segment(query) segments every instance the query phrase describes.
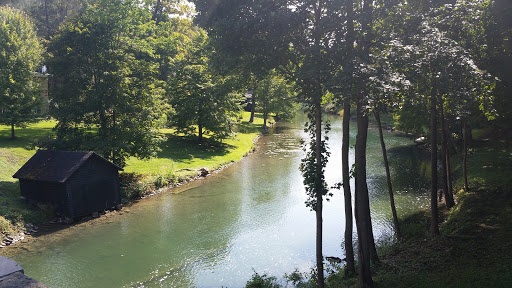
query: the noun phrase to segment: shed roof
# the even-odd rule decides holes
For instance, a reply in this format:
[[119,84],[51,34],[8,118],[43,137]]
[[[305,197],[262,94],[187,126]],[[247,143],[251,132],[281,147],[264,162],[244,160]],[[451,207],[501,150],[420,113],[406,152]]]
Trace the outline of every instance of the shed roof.
[[92,157],[97,157],[102,160],[108,165],[112,166],[118,170],[124,170],[94,152],[55,151],[51,150],[38,150],[36,154],[25,163],[13,176],[13,178],[35,180],[39,181],[58,182],[63,183],[82,165],[89,159]]

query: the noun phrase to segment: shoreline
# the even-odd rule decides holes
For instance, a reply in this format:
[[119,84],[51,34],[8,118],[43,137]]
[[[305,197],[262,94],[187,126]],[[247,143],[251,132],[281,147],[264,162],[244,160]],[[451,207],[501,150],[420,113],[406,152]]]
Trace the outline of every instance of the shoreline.
[[136,199],[129,199],[120,210],[106,210],[100,213],[89,215],[75,222],[67,223],[62,217],[49,219],[37,226],[27,223],[25,228],[29,233],[22,232],[17,234],[7,235],[6,238],[16,239],[10,245],[0,245],[0,250],[3,256],[10,256],[22,252],[20,250],[30,250],[25,246],[44,240],[44,236],[54,233],[71,229],[80,229],[80,228],[103,223],[108,223],[112,221],[114,217],[121,217],[126,213],[130,213],[130,207],[139,203],[148,198],[151,198],[164,193],[178,194],[187,191],[186,186],[209,177],[215,177],[219,172],[232,165],[241,161],[247,157],[256,153],[259,149],[258,141],[271,129],[275,127],[272,125],[263,132],[256,136],[252,143],[255,146],[250,149],[238,160],[223,164],[217,168],[208,172],[208,174],[201,176],[201,168],[192,170],[200,173],[195,175],[191,175],[178,183],[157,189],[153,190],[148,194]]

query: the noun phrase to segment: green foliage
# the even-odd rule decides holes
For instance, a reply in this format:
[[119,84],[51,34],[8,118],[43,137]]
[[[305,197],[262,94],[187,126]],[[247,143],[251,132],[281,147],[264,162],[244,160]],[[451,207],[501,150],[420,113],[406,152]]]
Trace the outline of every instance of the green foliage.
[[195,133],[197,128],[200,142],[204,133],[212,133],[211,137],[215,139],[225,139],[232,133],[235,120],[240,110],[238,96],[234,91],[234,84],[233,79],[225,78],[215,74],[209,67],[208,61],[211,50],[206,33],[200,32],[193,40],[187,54],[178,60],[175,64],[175,74],[168,84],[167,93],[173,112],[169,118],[171,126],[176,128],[176,132],[188,135]]
[[247,282],[245,287],[248,288],[276,288],[283,287],[277,283],[277,278],[273,276],[269,276],[265,273],[261,275],[256,272],[254,272],[251,279]]
[[277,119],[288,120],[293,118],[297,109],[293,95],[293,87],[286,82],[283,78],[277,75],[274,70],[273,74],[272,72],[265,78],[257,84],[257,89],[253,93],[255,97],[257,107],[261,107],[261,111],[264,117],[264,125],[266,125],[266,121],[269,114],[275,114]]
[[303,150],[306,154],[304,158],[301,160],[301,164],[299,168],[304,178],[303,182],[305,186],[308,198],[304,204],[312,210],[316,211],[317,205],[317,196],[322,194],[322,198],[327,195],[327,200],[333,195],[329,190],[325,181],[325,169],[330,153],[327,149],[327,145],[328,137],[326,136],[330,130],[330,125],[326,124],[324,127],[324,137],[320,142],[321,162],[317,164],[317,155],[316,148],[318,144],[316,140],[315,115],[315,110],[312,104],[307,114],[309,121],[305,125],[305,130],[309,135],[310,139],[308,143],[303,143],[302,146]]
[[[155,55],[150,36],[154,28],[150,14],[133,1],[111,1],[101,0],[82,9],[78,15],[61,27],[60,31],[50,44],[49,51],[51,56],[48,61],[55,82],[53,86],[53,115],[59,122],[56,128],[57,140],[46,142],[45,148],[94,151],[123,167],[128,156],[135,156],[141,158],[148,158],[155,155],[160,138],[157,132],[158,119],[164,112],[165,105],[161,105],[162,83],[157,80],[158,64],[153,60]],[[97,133],[91,133],[91,128],[97,128]]]
[[15,126],[24,126],[29,122],[33,121],[37,115],[36,110],[41,102],[41,97],[39,83],[34,80],[33,74],[40,64],[43,52],[43,48],[36,34],[34,26],[28,16],[22,12],[8,6],[4,6],[0,8],[0,124]]
[[[292,285],[292,287],[301,288],[312,288],[317,287],[317,280],[316,271],[317,270],[313,269],[309,273],[305,272],[302,273],[297,269],[290,274],[285,274],[284,277],[288,283]],[[329,287],[335,287],[333,286],[326,286]]]
[[405,24],[410,30],[404,37],[392,34],[392,38],[386,51],[387,59],[394,62],[399,72],[404,74],[411,83],[408,93],[403,95],[397,104],[396,117],[399,126],[410,131],[420,132],[422,126],[416,117],[410,116],[425,115],[430,97],[443,97],[446,112],[466,120],[471,113],[479,110],[490,120],[494,118],[493,96],[492,91],[495,86],[495,79],[488,73],[480,69],[476,66],[472,52],[464,48],[461,43],[449,37],[450,33],[441,30],[438,26],[444,27],[457,17],[457,9],[451,9],[451,13],[447,13],[448,8],[432,9],[427,13],[420,13],[410,14]]

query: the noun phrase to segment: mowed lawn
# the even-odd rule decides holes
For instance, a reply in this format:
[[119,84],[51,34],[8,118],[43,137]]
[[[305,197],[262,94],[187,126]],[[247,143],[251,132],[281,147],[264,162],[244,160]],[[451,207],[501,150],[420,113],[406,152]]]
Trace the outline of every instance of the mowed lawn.
[[[157,157],[147,160],[143,160],[131,157],[128,161],[124,172],[133,172],[141,174],[158,175],[163,175],[172,172],[178,171],[178,175],[188,174],[184,169],[188,169],[193,170],[205,167],[211,170],[217,169],[228,163],[235,162],[239,160],[252,150],[254,146],[254,142],[262,130],[263,118],[257,113],[253,123],[249,123],[250,113],[244,112],[243,117],[235,129],[236,133],[231,137],[222,141],[221,143],[208,141],[201,143],[197,142],[197,136],[192,136],[174,135],[172,129],[160,129],[168,138],[160,147],[162,151],[158,153]],[[205,138],[209,138],[207,134]]]
[[[133,172],[143,174],[162,174],[183,169],[198,169],[204,167],[211,169],[216,169],[228,163],[240,160],[245,155],[253,150],[255,141],[262,130],[263,119],[257,112],[254,123],[248,123],[250,114],[244,111],[243,119],[238,123],[235,134],[231,137],[220,142],[206,141],[200,144],[195,136],[174,135],[172,129],[161,129],[161,133],[165,134],[168,139],[160,145],[161,150],[156,157],[148,160],[143,160],[132,157],[127,161],[126,172]],[[52,128],[57,124],[55,120],[44,120],[24,128],[15,128],[16,139],[10,140],[10,126],[0,125],[0,183],[16,181],[11,176],[37,151],[31,149],[32,143],[40,137],[46,136],[52,132]]]
[[[178,175],[184,176],[195,173],[188,171],[204,167],[213,170],[221,167],[226,164],[240,160],[245,155],[254,149],[254,142],[262,130],[263,118],[257,114],[254,123],[248,123],[249,113],[245,112],[237,125],[236,132],[232,137],[221,142],[206,141],[202,143],[197,142],[197,137],[192,136],[174,135],[172,129],[162,129],[161,132],[169,138],[161,144],[161,150],[156,157],[148,160],[143,160],[132,158],[127,161],[127,165],[124,169],[125,172],[132,172],[149,176],[164,175],[178,171]],[[14,225],[21,225],[28,222],[37,223],[43,221],[47,217],[44,211],[33,206],[26,204],[20,197],[19,187],[17,179],[12,178],[12,175],[37,151],[31,148],[33,142],[41,137],[48,136],[57,122],[53,120],[45,120],[32,124],[25,128],[15,128],[15,140],[10,139],[11,131],[9,126],[0,125],[0,232],[12,230]]]

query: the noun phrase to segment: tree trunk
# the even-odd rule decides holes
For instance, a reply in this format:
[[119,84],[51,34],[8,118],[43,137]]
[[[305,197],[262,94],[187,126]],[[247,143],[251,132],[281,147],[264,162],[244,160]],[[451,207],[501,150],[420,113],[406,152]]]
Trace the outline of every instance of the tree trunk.
[[[349,151],[350,147],[350,113],[351,107],[349,98],[347,98],[344,103],[343,116],[343,128],[342,151],[342,171],[345,208],[345,232],[344,236],[345,240],[346,266],[345,274],[347,275],[355,273],[355,264],[353,242],[353,224],[352,201],[350,183]],[[349,64],[349,70],[353,70],[354,50],[353,43],[355,38],[354,25],[354,21],[353,0],[345,0],[345,8],[347,15],[347,42],[350,43],[347,47],[347,61]],[[348,84],[352,86],[352,83]]]
[[[373,237],[369,201],[366,173],[366,151],[368,127],[368,112],[366,108],[368,104],[366,97],[366,83],[359,82],[358,92],[356,97],[357,107],[357,133],[355,151],[355,164],[356,168],[355,179],[355,191],[356,219],[358,238],[358,252],[359,282],[361,288],[373,287],[370,262],[378,255],[374,252],[375,246]],[[361,40],[361,60],[369,64],[370,60],[369,56],[370,52],[372,23],[372,6],[369,1],[364,1],[363,5],[362,14],[361,28],[363,36]]]
[[439,235],[438,219],[437,188],[437,129],[437,111],[436,107],[437,103],[437,91],[435,85],[432,92],[434,92],[431,98],[431,132],[431,195],[431,233],[433,237]]
[[467,143],[468,149],[471,149],[472,145],[472,139],[473,141],[472,134],[472,130],[471,126],[468,122],[464,122],[466,123],[465,131],[466,129]]
[[448,143],[447,139],[448,135],[444,113],[444,102],[442,99],[439,106],[440,110],[441,131],[442,141],[441,139],[442,145],[441,151],[442,157],[441,156],[442,166],[442,180],[443,190],[445,198],[446,207],[450,209],[455,205],[451,191],[449,190],[448,179],[448,168],[447,163]]
[[[117,140],[116,134],[117,136],[116,129],[116,113],[114,109],[113,112],[113,128],[112,135],[114,142],[115,147],[118,147],[117,142],[116,144]],[[112,153],[112,162],[118,165],[121,164],[116,160],[118,160],[117,157],[116,148],[113,148]]]
[[379,112],[376,110],[374,110],[374,114],[378,125],[379,134],[383,157],[386,172],[386,176],[390,201],[391,208],[393,217],[393,221],[397,238],[399,239],[401,238],[401,234],[394,198],[390,173],[389,165],[387,157],[387,153],[383,135],[382,127]]
[[266,129],[267,127],[267,121],[269,105],[268,96],[264,102],[263,106],[263,121],[264,121],[263,125],[263,129]]
[[463,166],[463,171],[464,185],[464,189],[466,192],[469,191],[468,181],[467,170],[468,147],[469,142],[468,139],[467,125],[466,121],[464,121],[463,128],[463,143],[464,147]]
[[360,287],[373,287],[373,281],[371,275],[371,270],[370,266],[372,245],[373,239],[371,231],[371,218],[370,214],[368,190],[366,180],[366,148],[367,140],[368,118],[365,110],[364,95],[358,94],[357,105],[357,132],[355,151],[355,163],[356,167],[355,180],[355,191],[356,219],[358,238],[358,252],[359,279]]
[[[323,198],[322,187],[316,187],[316,202],[317,200],[316,207],[316,254],[318,277],[317,287],[321,288],[324,287],[323,262],[322,245],[323,238],[322,236],[323,230],[323,222],[322,218],[323,202]],[[317,185],[322,185],[322,153],[321,149],[322,141],[322,113],[320,100],[319,98],[315,104],[315,122],[316,144],[316,174],[317,180],[316,178]]]
[[346,263],[346,274],[351,274],[355,273],[354,253],[352,240],[353,234],[353,222],[351,189],[350,188],[349,152],[350,128],[350,103],[347,99],[344,104],[343,117],[343,128],[342,151],[342,167],[345,210],[345,235],[344,233],[345,241]]
[[[447,170],[448,186],[448,190],[449,190],[452,197],[453,200],[453,190],[452,179],[451,164],[449,148],[446,155]],[[455,201],[454,202],[455,204]]]
[[249,122],[252,123],[254,122],[254,118],[256,103],[256,96],[254,92],[253,92],[251,100],[252,103],[251,108],[251,113]]
[[11,139],[15,139],[15,124],[13,123],[11,123]]
[[46,20],[47,36],[46,34],[47,38],[45,39],[50,40],[50,24],[49,19],[48,6],[47,1],[49,0],[44,0],[45,19]]
[[198,124],[198,134],[199,142],[202,142],[203,140],[203,127],[201,121],[199,121]]

